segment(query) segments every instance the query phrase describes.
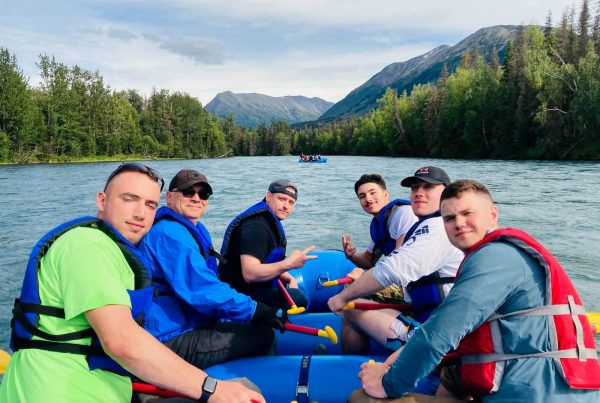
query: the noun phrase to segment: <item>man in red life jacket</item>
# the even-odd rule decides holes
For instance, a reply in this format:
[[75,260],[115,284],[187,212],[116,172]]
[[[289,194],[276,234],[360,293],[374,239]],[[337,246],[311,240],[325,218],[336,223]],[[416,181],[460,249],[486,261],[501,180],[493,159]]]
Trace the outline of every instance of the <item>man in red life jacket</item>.
[[[419,328],[395,360],[388,360],[387,364],[363,365],[359,375],[366,393],[374,397],[402,396],[411,390],[417,380],[430,372],[450,350],[457,349],[462,364],[443,370],[441,395],[473,396],[485,402],[600,402],[600,369],[592,329],[586,317],[576,290],[558,261],[538,242],[523,231],[509,228],[497,229],[498,211],[488,190],[480,183],[470,180],[460,180],[449,185],[441,195],[441,212],[447,234],[452,244],[466,253],[452,291],[424,324]],[[349,402],[362,402],[356,392]]]

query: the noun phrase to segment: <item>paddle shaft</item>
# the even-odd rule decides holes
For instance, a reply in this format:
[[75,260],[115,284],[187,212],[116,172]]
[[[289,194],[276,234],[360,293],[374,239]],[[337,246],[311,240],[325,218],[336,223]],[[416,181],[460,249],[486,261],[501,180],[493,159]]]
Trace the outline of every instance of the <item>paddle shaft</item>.
[[[154,385],[138,382],[132,382],[132,388],[133,392],[168,398],[175,397],[190,399],[190,397],[181,393],[166,389],[160,388]],[[252,399],[251,402],[254,403],[258,403],[257,400]]]
[[366,310],[392,309],[394,309],[403,312],[409,312],[413,310],[412,305],[408,304],[379,303],[353,302],[353,309]]
[[277,284],[287,302],[289,306],[293,308],[297,306],[296,305],[280,279],[277,279]]
[[321,329],[316,328],[299,325],[297,325],[290,323],[286,323],[285,325],[285,329],[290,331],[307,334],[317,336],[319,336],[319,330]]
[[351,283],[355,280],[352,278],[347,276],[345,277],[333,280],[326,281],[321,284],[324,287],[328,287],[346,284]]

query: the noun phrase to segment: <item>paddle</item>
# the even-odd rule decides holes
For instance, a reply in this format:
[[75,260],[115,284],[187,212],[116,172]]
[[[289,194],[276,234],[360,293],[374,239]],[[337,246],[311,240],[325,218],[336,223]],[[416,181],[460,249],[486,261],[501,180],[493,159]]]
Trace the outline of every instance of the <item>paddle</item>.
[[[132,388],[133,392],[151,395],[165,398],[178,397],[183,398],[190,399],[190,397],[181,393],[166,389],[161,388],[154,385],[138,382],[132,382]],[[258,403],[257,400],[252,399],[251,402],[254,403]]]
[[298,307],[295,303],[291,297],[280,279],[277,279],[277,284],[279,288],[287,302],[290,307],[291,308],[287,310],[288,315],[298,314],[304,312],[306,308],[302,307]]
[[[410,304],[400,304],[370,303],[352,302],[348,302],[343,308],[343,310],[355,309],[364,310],[376,310],[389,308],[397,310],[401,312],[410,312],[412,308]],[[586,315],[592,327],[594,333],[600,333],[600,312],[587,312]]]
[[0,374],[4,374],[5,373],[8,366],[8,364],[10,360],[10,354],[3,350],[0,350]]
[[397,310],[401,312],[409,312],[413,309],[411,304],[406,304],[381,303],[354,302],[348,302],[343,308],[343,310],[357,309],[360,310],[373,310],[388,309],[393,309]]
[[345,284],[351,283],[355,280],[350,277],[347,276],[339,279],[326,281],[320,284],[324,287],[328,287]]
[[323,337],[328,338],[332,344],[338,344],[338,339],[337,335],[333,329],[329,326],[325,326],[325,330],[321,329],[310,327],[292,324],[293,323],[286,323],[285,328],[286,330],[305,334]]

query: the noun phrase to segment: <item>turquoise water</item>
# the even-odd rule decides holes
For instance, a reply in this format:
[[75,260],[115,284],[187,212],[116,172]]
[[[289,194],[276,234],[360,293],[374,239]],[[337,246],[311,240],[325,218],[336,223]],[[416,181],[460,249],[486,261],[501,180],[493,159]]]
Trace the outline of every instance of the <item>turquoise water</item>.
[[[203,221],[210,231],[216,246],[220,247],[222,235],[229,221],[239,212],[262,198],[270,182],[279,178],[289,178],[299,186],[299,200],[293,213],[284,223],[290,250],[315,245],[322,248],[340,248],[340,234],[350,233],[356,245],[367,246],[370,217],[361,211],[353,189],[354,182],[364,173],[380,173],[385,177],[392,197],[408,197],[407,190],[399,185],[401,178],[411,175],[421,166],[432,164],[444,168],[452,179],[474,178],[488,185],[499,207],[501,225],[519,227],[533,234],[553,252],[564,265],[575,283],[589,311],[600,311],[600,278],[597,273],[600,260],[600,189],[600,163],[582,162],[433,160],[367,157],[329,157],[327,164],[299,164],[297,157],[240,157],[214,160],[162,161],[147,163],[163,174],[167,182],[181,168],[194,168],[206,174],[215,192]],[[105,179],[119,163],[89,163],[77,164],[21,166],[0,166],[0,348],[7,348],[12,304],[19,291],[28,255],[36,240],[54,226],[77,216],[95,214],[95,194],[103,187]]]

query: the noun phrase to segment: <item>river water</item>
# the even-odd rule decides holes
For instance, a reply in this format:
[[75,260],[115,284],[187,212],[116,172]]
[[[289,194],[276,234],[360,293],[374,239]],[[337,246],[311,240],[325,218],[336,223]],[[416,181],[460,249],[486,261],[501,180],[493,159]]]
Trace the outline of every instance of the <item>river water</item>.
[[[217,250],[220,246],[223,233],[230,220],[240,212],[263,197],[270,181],[280,178],[290,178],[299,187],[299,197],[294,213],[283,223],[288,237],[288,250],[315,245],[322,248],[340,248],[340,235],[348,232],[359,249],[367,246],[370,217],[361,210],[354,193],[353,184],[364,173],[380,173],[385,177],[391,197],[408,197],[408,190],[399,186],[400,180],[425,164],[443,167],[452,179],[471,178],[485,183],[490,189],[499,208],[501,226],[515,226],[530,232],[558,257],[575,283],[589,311],[600,311],[600,279],[598,272],[600,257],[600,163],[592,162],[434,160],[395,158],[333,156],[324,164],[297,164],[297,157],[282,157],[240,157],[221,159],[154,161],[146,163],[160,171],[168,182],[180,168],[193,168],[207,174],[214,193],[203,221],[211,233]],[[46,231],[71,218],[95,214],[95,194],[101,189],[108,174],[120,164],[114,162],[76,164],[12,166],[0,166],[0,348],[7,349],[12,303],[19,292],[28,256],[33,245]]]

